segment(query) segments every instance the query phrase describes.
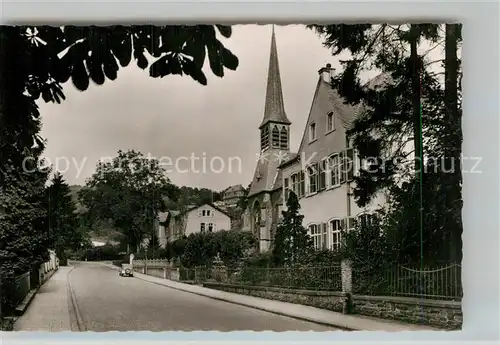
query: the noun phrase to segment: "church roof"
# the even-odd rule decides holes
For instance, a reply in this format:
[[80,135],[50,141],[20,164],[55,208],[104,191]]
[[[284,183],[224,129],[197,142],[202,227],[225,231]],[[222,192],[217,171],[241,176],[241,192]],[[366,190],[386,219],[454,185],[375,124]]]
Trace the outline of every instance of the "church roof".
[[[268,156],[263,156],[258,162],[255,170],[254,177],[252,181],[248,196],[252,196],[265,191],[272,191],[277,189],[281,187],[282,182],[280,176],[280,172],[278,168],[283,161],[283,159],[280,159],[273,154],[269,154]],[[290,154],[287,152],[283,152],[283,154]]]
[[269,122],[273,122],[287,124],[291,124],[285,113],[282,89],[279,67],[274,25],[273,28],[271,42],[270,57],[267,82],[264,117],[259,128],[260,128]]

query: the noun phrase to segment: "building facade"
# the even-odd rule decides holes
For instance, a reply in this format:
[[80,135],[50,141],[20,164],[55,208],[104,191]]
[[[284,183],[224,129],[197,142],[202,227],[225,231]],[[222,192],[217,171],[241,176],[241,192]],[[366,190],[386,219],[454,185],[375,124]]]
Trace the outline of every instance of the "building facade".
[[182,212],[178,211],[174,211],[168,212],[163,228],[165,233],[164,239],[165,237],[164,243],[171,242],[184,236],[189,236],[190,234],[202,232],[214,232],[222,230],[230,230],[231,224],[231,218],[225,211],[211,204],[205,204],[200,206],[195,206]]
[[236,207],[241,199],[245,194],[245,190],[243,186],[241,185],[236,185],[234,186],[229,187],[225,190],[224,190],[222,194],[223,194],[222,198],[224,203],[226,207]]
[[265,110],[263,120],[260,126],[261,157],[255,170],[248,197],[248,205],[244,215],[244,229],[253,232],[259,239],[259,251],[266,251],[271,248],[273,239],[290,191],[298,196],[304,223],[313,239],[316,249],[330,248],[334,250],[340,247],[341,229],[348,229],[354,227],[357,221],[371,221],[375,210],[385,203],[385,195],[379,195],[367,207],[362,209],[357,206],[352,195],[353,179],[361,165],[346,133],[352,126],[355,119],[362,114],[362,107],[346,105],[330,83],[334,71],[329,64],[318,71],[319,77],[300,145],[296,153],[290,152],[289,143],[290,122],[285,114],[279,69],[274,29],[272,35]]

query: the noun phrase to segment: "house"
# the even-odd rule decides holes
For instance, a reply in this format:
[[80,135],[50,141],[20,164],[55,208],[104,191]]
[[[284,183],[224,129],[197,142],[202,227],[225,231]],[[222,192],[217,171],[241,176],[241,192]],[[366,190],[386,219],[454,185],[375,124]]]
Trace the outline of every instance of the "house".
[[259,251],[265,251],[271,248],[275,233],[290,190],[298,196],[304,218],[303,225],[307,227],[317,249],[327,248],[336,249],[340,247],[340,230],[352,228],[357,220],[371,221],[373,212],[386,201],[384,195],[377,196],[370,205],[362,209],[357,206],[352,195],[353,179],[359,168],[360,162],[346,134],[356,118],[362,114],[362,106],[355,107],[344,104],[343,100],[330,84],[331,77],[334,70],[329,63],[318,71],[319,77],[300,145],[296,153],[290,151],[290,122],[285,112],[278,61],[275,33],[273,29],[271,44],[264,117],[259,127],[260,133],[261,159],[258,161],[248,195],[248,205],[244,215],[244,229],[252,232],[259,238]]
[[214,232],[222,230],[230,230],[231,224],[231,218],[224,210],[212,204],[207,203],[199,206],[194,206],[183,211],[172,211],[168,212],[164,225],[165,240],[164,243],[171,242],[183,236],[188,236],[193,233],[204,232]]
[[222,197],[223,201],[227,207],[236,207],[241,199],[245,194],[245,188],[241,185],[237,185],[229,187],[223,191],[223,195]]

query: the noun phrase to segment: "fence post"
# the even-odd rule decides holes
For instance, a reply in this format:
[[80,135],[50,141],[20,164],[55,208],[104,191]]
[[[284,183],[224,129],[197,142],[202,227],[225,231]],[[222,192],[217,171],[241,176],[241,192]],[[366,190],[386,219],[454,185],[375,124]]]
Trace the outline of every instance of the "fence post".
[[342,292],[347,293],[351,293],[352,291],[352,264],[350,260],[345,259],[341,261],[341,266],[342,288]]
[[351,298],[352,288],[352,263],[349,259],[345,259],[341,261],[341,271],[342,289],[342,293],[344,297],[343,304],[343,314],[347,314],[350,312],[352,305],[351,307],[352,302]]

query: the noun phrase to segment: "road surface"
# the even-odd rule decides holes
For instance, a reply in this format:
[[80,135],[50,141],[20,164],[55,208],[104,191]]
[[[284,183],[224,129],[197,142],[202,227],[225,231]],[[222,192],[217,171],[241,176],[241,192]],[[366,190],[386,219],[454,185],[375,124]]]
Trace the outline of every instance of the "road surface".
[[75,263],[75,267],[69,275],[69,280],[78,312],[73,311],[70,315],[73,325],[77,324],[76,319],[79,314],[80,328],[75,331],[193,331],[197,330],[238,331],[250,330],[259,331],[332,331],[332,328],[274,314],[173,289],[134,278],[120,277],[117,271],[97,263]]

